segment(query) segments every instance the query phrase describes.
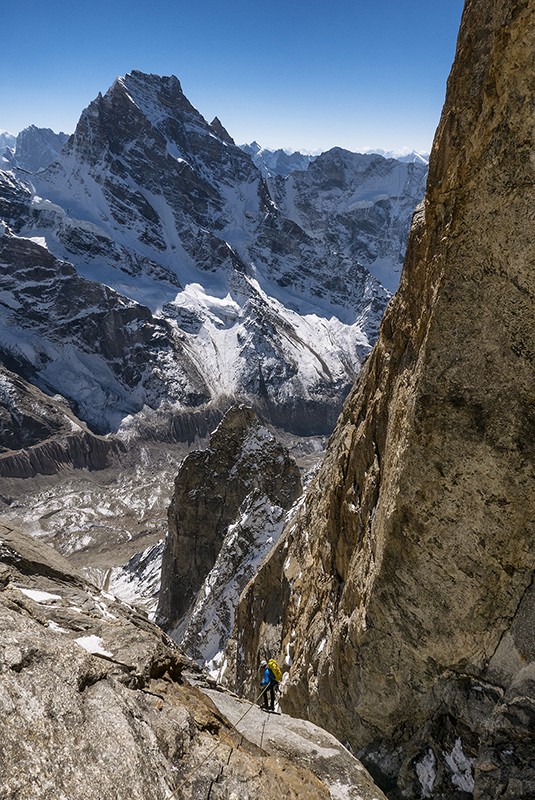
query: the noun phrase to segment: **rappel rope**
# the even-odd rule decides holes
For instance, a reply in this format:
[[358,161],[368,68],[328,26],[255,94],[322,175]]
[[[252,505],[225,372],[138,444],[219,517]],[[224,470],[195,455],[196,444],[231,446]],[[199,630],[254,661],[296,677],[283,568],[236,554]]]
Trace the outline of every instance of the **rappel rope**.
[[[223,744],[219,741],[199,765],[192,770],[175,790],[168,796],[167,800],[172,800],[176,797],[178,793],[200,768],[206,761],[210,759],[214,752]],[[239,719],[234,724],[230,722],[232,729],[233,727],[240,736],[240,740],[237,747],[241,746],[241,742],[244,738],[244,734],[236,728],[253,707],[255,707],[266,691],[268,687],[267,685],[259,695],[254,702],[249,704],[249,706]],[[227,767],[230,762],[231,757],[235,747],[231,745],[227,762]],[[263,725],[261,743],[263,740],[263,735],[266,722],[265,718]],[[218,777],[221,776],[223,767],[222,767]],[[208,798],[210,796],[211,790],[211,786],[210,786]]]
[[266,715],[263,722],[262,729],[260,744],[260,748],[264,747],[263,746],[263,741],[266,723],[268,718],[267,715]]

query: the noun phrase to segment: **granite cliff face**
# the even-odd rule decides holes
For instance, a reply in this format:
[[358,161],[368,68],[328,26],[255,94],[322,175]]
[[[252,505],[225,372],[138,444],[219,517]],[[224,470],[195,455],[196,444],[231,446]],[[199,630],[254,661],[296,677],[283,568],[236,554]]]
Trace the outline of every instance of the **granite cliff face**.
[[381,325],[378,342],[345,406],[320,472],[270,560],[244,594],[237,616],[238,685],[249,685],[261,644],[266,641],[291,664],[282,706],[324,725],[357,750],[392,798],[531,798],[535,795],[534,740],[535,723],[534,464],[534,339],[535,231],[534,95],[535,0],[468,0],[465,10],[445,105],[432,152],[426,201],[414,220],[400,288]]

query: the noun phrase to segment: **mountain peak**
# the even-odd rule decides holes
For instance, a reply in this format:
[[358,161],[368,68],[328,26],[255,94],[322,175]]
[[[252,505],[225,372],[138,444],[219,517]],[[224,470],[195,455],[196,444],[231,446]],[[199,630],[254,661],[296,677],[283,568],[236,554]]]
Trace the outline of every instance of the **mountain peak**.
[[208,124],[183,93],[180,82],[175,76],[160,76],[135,70],[115,80],[103,96],[101,92],[81,114],[71,147],[85,161],[94,164],[102,160],[104,153],[119,154],[130,142],[144,139],[147,147],[151,147],[150,143],[156,134],[160,149],[165,150],[165,142],[176,142],[185,127],[208,128]]
[[[165,338],[167,326],[179,332],[160,352],[161,386],[146,382],[147,376],[121,344],[121,364],[130,359],[131,370],[117,393],[122,399],[112,404],[119,412],[111,418],[106,409],[110,381],[101,370],[103,391],[85,415],[98,432],[113,430],[122,424],[117,417],[138,411],[137,396],[150,409],[167,400],[187,407],[237,398],[249,401],[272,423],[299,433],[330,434],[340,404],[368,350],[389,295],[365,267],[379,259],[385,270],[395,271],[412,211],[422,194],[415,179],[402,204],[394,200],[400,230],[395,246],[384,249],[384,204],[399,184],[377,175],[355,201],[357,173],[349,162],[344,179],[345,162],[330,176],[327,170],[303,179],[311,157],[277,151],[266,169],[272,175],[294,174],[292,182],[273,181],[268,185],[249,155],[233,144],[217,117],[211,125],[187,100],[176,77],[133,72],[119,78],[83,112],[75,132],[53,165],[31,181],[36,200],[27,208],[29,190],[16,192],[5,217],[19,221],[17,230],[45,238],[50,251],[71,262],[88,279],[100,282],[148,309],[155,316],[139,323],[152,342],[153,332]],[[332,222],[340,205],[353,215],[351,224],[337,218],[335,241]],[[378,222],[370,225],[376,197],[381,199]],[[72,401],[79,408],[83,401],[73,380]],[[326,214],[319,198],[330,192]],[[352,192],[341,197],[337,189],[349,186]],[[92,287],[87,306],[95,306]],[[131,403],[133,384],[140,389]],[[116,357],[106,352],[106,365]]]
[[179,80],[175,75],[165,76],[161,76],[154,73],[145,73],[139,70],[132,70],[131,72],[126,74],[123,78],[118,78],[127,85],[134,81],[163,84],[168,86],[182,93],[182,88]]
[[236,144],[230,135],[222,124],[218,117],[216,116],[209,125],[214,131],[218,137],[228,144]]
[[186,113],[201,116],[184,95],[180,82],[176,76],[163,76],[134,70],[126,75],[116,79],[103,97],[112,103],[120,97],[124,97],[138,109],[152,125],[158,126],[163,120],[176,117],[177,114]]

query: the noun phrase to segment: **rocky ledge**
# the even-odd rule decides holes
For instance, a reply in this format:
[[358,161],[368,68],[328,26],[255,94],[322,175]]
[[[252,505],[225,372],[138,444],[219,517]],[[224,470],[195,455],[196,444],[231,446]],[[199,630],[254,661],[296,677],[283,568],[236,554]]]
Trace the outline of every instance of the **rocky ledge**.
[[[2,766],[2,797],[6,800],[147,800],[193,800],[228,797],[315,800],[338,797],[318,768],[319,778],[310,767],[298,765],[299,758],[292,751],[292,761],[279,751],[271,755],[237,731],[202,691],[185,677],[186,660],[167,637],[140,613],[86,583],[58,553],[14,529],[0,525],[0,628],[3,646],[0,655],[0,762]],[[382,800],[381,792],[374,792],[368,775],[354,768],[367,792],[363,797]]]

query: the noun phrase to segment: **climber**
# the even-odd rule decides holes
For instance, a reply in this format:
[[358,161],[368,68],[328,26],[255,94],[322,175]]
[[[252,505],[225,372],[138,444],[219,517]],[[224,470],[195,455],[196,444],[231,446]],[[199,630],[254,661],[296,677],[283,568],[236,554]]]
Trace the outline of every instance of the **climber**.
[[[273,672],[268,665],[267,660],[262,660],[259,667],[265,671],[261,683],[265,688],[262,694],[263,700],[263,709],[267,711],[274,711],[275,707],[275,691],[278,686],[278,682]],[[269,694],[269,703],[268,700],[268,692]]]

